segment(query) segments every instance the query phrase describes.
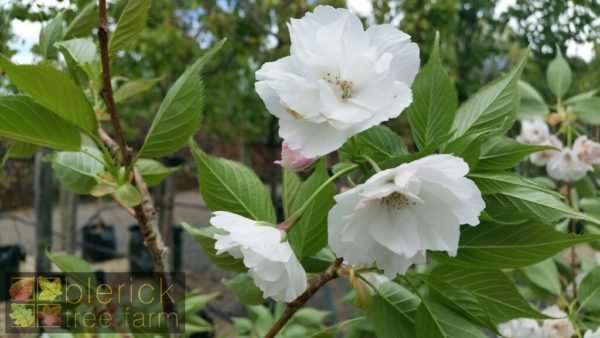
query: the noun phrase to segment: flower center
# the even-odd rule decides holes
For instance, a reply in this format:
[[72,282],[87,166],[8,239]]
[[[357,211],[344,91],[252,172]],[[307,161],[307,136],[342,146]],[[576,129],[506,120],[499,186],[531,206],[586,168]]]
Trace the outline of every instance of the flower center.
[[325,81],[332,85],[336,86],[341,92],[341,97],[342,99],[346,99],[351,98],[353,83],[352,81],[348,81],[340,79],[339,75],[334,76],[330,73],[328,72],[323,78]]
[[404,194],[397,192],[395,192],[381,199],[381,202],[384,206],[392,208],[399,210],[403,207],[409,206],[412,205],[416,205],[416,202],[409,200]]

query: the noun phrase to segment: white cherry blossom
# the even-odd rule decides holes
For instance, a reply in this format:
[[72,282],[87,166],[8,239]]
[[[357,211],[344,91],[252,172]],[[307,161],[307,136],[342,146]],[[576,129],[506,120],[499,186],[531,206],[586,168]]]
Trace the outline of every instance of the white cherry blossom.
[[229,212],[219,211],[213,213],[210,223],[217,228],[227,231],[226,235],[214,234],[216,240],[215,247],[218,255],[226,252],[237,258],[243,258],[243,263],[249,269],[248,273],[253,279],[258,288],[262,291],[265,298],[270,297],[277,301],[290,302],[299,296],[307,287],[305,271],[292,250],[288,242],[281,239],[285,236],[283,231],[278,229],[271,225],[255,221]]
[[549,307],[541,312],[546,315],[557,319],[548,319],[543,321],[542,328],[544,338],[571,338],[575,331],[566,313],[558,308],[558,307],[554,305]]
[[540,326],[536,320],[528,318],[518,318],[499,325],[498,328],[499,333],[504,337],[509,338],[543,338],[542,333]]
[[600,143],[598,143],[588,139],[588,137],[584,135],[577,138],[573,145],[573,152],[577,155],[578,159],[586,163],[591,164],[595,164],[600,163]]
[[382,171],[374,175],[365,182],[335,197],[336,203],[328,214],[328,234],[330,246],[339,257],[343,257],[348,263],[358,265],[375,263],[390,278],[403,273],[414,263],[424,263],[426,250],[447,251],[451,256],[457,253],[461,224],[479,225],[479,216],[485,205],[480,192],[475,183],[464,177],[469,171],[468,165],[460,158],[450,155],[432,155],[395,168]]
[[599,328],[595,331],[591,330],[587,330],[584,335],[583,338],[600,338],[600,328]]
[[538,117],[533,120],[525,120],[521,121],[521,130],[520,134],[516,139],[521,143],[537,145],[543,143],[548,139],[550,135],[550,131],[548,126],[541,117]]
[[548,175],[555,180],[569,182],[575,182],[583,178],[587,173],[593,169],[592,165],[579,159],[578,155],[570,148],[564,148],[558,155],[549,159],[546,168]]
[[559,138],[554,135],[550,135],[548,139],[539,145],[547,145],[555,147],[560,150],[555,150],[551,149],[537,152],[530,155],[529,159],[534,165],[541,166],[546,166],[550,159],[559,155],[561,150],[563,149],[563,143]]
[[308,13],[301,19],[292,19],[288,25],[291,41],[290,55],[274,62],[265,63],[256,73],[256,89],[270,113],[279,118],[279,134],[287,143],[291,149],[297,150],[305,157],[317,157],[338,149],[351,136],[399,115],[412,102],[411,85],[420,66],[418,45],[410,42],[410,36],[389,25],[374,25],[365,30],[359,18],[345,9],[338,9],[328,6],[318,6],[313,13]]

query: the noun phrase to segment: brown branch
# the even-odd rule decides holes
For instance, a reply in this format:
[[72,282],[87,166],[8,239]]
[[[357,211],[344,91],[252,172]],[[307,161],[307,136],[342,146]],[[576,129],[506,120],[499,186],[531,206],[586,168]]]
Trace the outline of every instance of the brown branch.
[[131,158],[121,126],[119,118],[116,111],[116,107],[113,94],[110,71],[110,65],[108,45],[107,15],[106,12],[106,0],[99,0],[99,23],[98,34],[103,74],[103,88],[101,92],[101,95],[108,109],[111,119],[112,124],[114,128],[121,153],[122,159],[126,166],[130,164]]
[[337,258],[328,268],[324,273],[319,276],[316,282],[308,286],[308,287],[300,296],[290,303],[287,306],[284,312],[264,338],[274,338],[285,325],[300,308],[323,286],[330,281],[338,277],[338,269],[341,265],[343,261],[343,258]]
[[[103,79],[104,84],[101,95],[110,113],[112,123],[117,139],[117,143],[100,127],[99,134],[102,140],[115,156],[121,155],[122,164],[126,167],[130,167],[132,163],[132,154],[127,144],[121,127],[114,100],[111,81],[110,65],[108,45],[108,39],[106,5],[106,0],[99,0],[99,26],[98,33],[101,56]],[[162,291],[168,289],[169,277],[166,272],[165,264],[167,251],[162,240],[152,226],[150,222],[155,213],[155,209],[146,184],[137,170],[133,169],[132,179],[142,198],[142,203],[133,209],[135,216],[140,227],[140,231],[144,237],[144,243],[152,255],[155,273]],[[166,314],[175,313],[175,305],[169,294],[165,292],[161,299],[163,310]],[[178,332],[176,318],[172,316],[167,316],[169,329],[172,335]]]

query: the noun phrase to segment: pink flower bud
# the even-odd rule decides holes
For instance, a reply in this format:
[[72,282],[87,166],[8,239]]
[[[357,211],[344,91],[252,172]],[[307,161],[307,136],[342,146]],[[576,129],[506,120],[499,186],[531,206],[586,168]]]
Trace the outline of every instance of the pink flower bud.
[[302,155],[299,150],[291,149],[288,145],[285,140],[282,145],[281,160],[274,162],[283,167],[293,171],[301,171],[305,169],[313,163],[317,158],[307,158]]

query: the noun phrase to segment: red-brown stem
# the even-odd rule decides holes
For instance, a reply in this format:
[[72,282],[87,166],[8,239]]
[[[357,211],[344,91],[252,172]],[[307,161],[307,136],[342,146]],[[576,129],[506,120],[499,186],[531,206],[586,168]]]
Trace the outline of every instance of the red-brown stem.
[[101,92],[101,95],[108,109],[113,127],[114,128],[120,150],[123,163],[127,166],[131,163],[131,158],[121,126],[119,118],[116,111],[116,107],[113,95],[110,70],[110,62],[108,46],[107,13],[106,15],[106,0],[99,0],[99,22],[98,35],[100,48],[101,60],[103,72],[103,88]]
[[[98,34],[100,49],[103,78],[103,88],[101,94],[109,112],[117,140],[116,143],[101,127],[99,133],[103,142],[110,148],[114,155],[121,154],[122,163],[126,168],[131,165],[132,157],[123,133],[114,100],[111,79],[108,40],[106,5],[106,0],[99,0],[99,25]],[[164,263],[164,258],[166,250],[163,242],[149,222],[155,211],[147,186],[137,171],[133,170],[133,182],[142,196],[142,203],[133,209],[136,218],[144,238],[144,243],[152,255],[156,276],[162,290],[167,289],[169,282]],[[175,312],[175,305],[168,294],[164,294],[161,299],[163,311],[167,314]],[[172,335],[178,333],[177,324],[173,316],[167,316],[169,321],[168,326]]]
[[338,269],[341,265],[343,261],[343,258],[337,258],[328,268],[325,272],[318,277],[317,281],[310,285],[308,287],[300,296],[290,303],[287,306],[284,312],[264,338],[274,338],[278,333],[299,309],[323,286],[330,281],[338,277]]

